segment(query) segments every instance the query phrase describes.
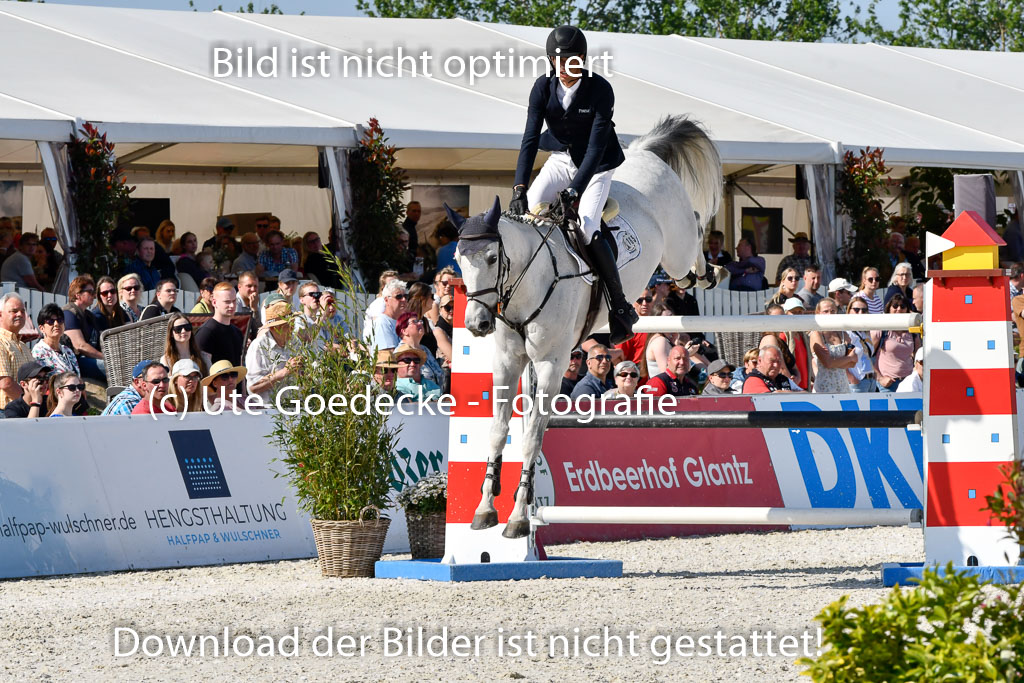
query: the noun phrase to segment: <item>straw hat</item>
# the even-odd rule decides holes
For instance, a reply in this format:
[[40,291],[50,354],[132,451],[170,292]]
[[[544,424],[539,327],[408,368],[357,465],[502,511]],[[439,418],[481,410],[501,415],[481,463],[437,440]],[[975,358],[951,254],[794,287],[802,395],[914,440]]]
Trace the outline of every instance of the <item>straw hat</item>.
[[375,367],[390,368],[397,368],[398,364],[395,360],[392,350],[388,349],[379,350],[377,354],[377,359]]
[[221,360],[212,365],[209,376],[201,380],[201,386],[208,387],[217,376],[231,372],[237,372],[239,382],[245,379],[247,371],[245,367],[241,366],[232,366],[229,360]]
[[280,301],[272,304],[266,308],[264,317],[265,321],[259,332],[262,332],[276,326],[290,324],[292,319],[292,312],[290,304],[284,301]]
[[412,347],[404,343],[394,349],[393,356],[396,361],[402,356],[408,354],[414,354],[418,356],[421,362],[425,362],[426,358],[426,352],[422,349]]

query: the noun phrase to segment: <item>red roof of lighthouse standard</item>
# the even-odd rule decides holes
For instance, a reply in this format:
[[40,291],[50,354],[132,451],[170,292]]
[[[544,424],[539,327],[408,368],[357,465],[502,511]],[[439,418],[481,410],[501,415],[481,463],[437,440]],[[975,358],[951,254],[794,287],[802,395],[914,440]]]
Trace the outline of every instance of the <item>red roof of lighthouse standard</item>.
[[1005,246],[1005,242],[991,226],[975,211],[963,211],[942,235],[942,237],[951,241],[958,247],[987,246]]

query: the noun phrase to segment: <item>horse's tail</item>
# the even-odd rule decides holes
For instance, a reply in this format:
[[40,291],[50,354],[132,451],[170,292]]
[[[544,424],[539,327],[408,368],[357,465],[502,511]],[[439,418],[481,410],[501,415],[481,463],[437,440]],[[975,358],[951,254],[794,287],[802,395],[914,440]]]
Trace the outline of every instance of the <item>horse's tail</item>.
[[706,225],[719,209],[722,197],[722,171],[719,153],[702,125],[684,115],[670,115],[659,121],[651,131],[633,141],[629,146],[628,150],[644,150],[652,152],[670,166],[680,177],[699,216],[698,227],[702,238]]

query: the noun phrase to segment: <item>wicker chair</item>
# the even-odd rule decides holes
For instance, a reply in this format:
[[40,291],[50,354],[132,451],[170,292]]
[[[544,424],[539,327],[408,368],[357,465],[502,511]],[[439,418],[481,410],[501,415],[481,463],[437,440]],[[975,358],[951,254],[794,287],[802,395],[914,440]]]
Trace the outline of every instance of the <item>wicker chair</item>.
[[[749,349],[758,348],[763,332],[718,332],[715,336],[720,358],[724,359],[729,363],[741,367],[743,363],[743,356]],[[752,315],[764,316],[764,313],[756,313]]]

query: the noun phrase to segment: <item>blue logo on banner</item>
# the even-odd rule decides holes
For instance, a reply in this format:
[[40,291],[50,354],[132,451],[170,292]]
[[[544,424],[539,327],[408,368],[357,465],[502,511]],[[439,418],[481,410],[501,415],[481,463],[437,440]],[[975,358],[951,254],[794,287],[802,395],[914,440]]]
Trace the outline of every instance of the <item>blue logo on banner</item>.
[[214,498],[231,496],[216,449],[209,430],[182,430],[169,432],[169,434],[187,492],[190,499]]
[[[838,428],[788,430],[805,486],[812,507],[854,507],[856,500],[856,479],[853,459]],[[890,508],[885,488],[886,483],[904,508],[922,508],[921,503],[889,452],[889,428],[848,428],[859,466],[873,508]],[[836,467],[837,481],[831,489],[825,489],[816,463],[808,436],[812,433],[820,437],[828,447]],[[923,477],[923,442],[921,432],[904,430],[918,473]],[[920,398],[894,399],[899,410],[921,410],[923,403]],[[810,402],[787,402],[782,404],[783,411],[801,411],[822,410]],[[888,402],[884,399],[871,399],[868,404],[871,411],[888,411]],[[858,412],[860,408],[856,400],[840,400],[842,411]]]

